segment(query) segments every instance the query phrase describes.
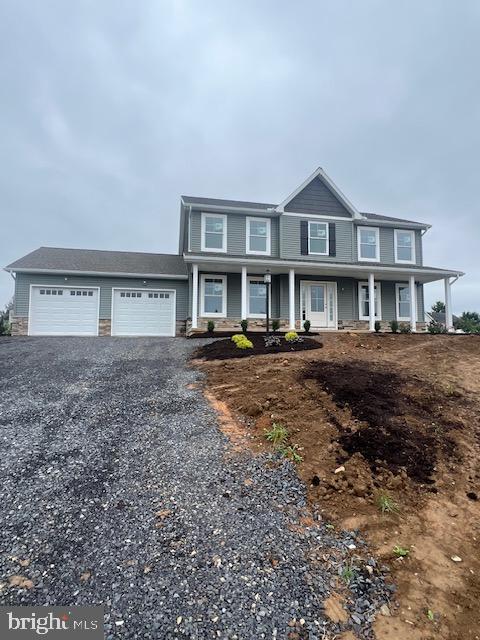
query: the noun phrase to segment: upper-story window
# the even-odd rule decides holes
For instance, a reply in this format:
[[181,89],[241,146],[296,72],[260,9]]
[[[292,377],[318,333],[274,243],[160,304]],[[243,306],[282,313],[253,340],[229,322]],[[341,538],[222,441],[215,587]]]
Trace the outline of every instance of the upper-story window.
[[261,218],[247,217],[246,222],[246,253],[251,254],[270,255],[271,251],[271,221],[267,218]]
[[202,213],[201,236],[202,236],[201,247],[202,251],[221,252],[226,254],[227,248],[227,216],[223,214],[218,214]]
[[395,251],[395,261],[398,263],[415,263],[415,232],[412,230],[403,230],[395,229],[394,235]]
[[329,253],[328,240],[329,242],[328,233],[328,223],[320,222],[311,222],[310,220],[308,227],[308,240],[309,254],[324,255],[328,255]]
[[380,260],[379,237],[379,228],[373,227],[358,227],[357,233],[358,235],[358,261],[364,261],[377,262]]

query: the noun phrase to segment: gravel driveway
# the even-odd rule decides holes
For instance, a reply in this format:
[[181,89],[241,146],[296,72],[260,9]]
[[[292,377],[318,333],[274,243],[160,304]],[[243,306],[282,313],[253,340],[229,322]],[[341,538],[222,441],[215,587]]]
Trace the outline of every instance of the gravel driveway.
[[[353,532],[338,534],[320,522],[314,526],[297,526],[305,510],[305,493],[290,463],[269,464],[265,457],[228,456],[228,442],[217,428],[215,415],[198,389],[188,387],[201,376],[187,365],[188,355],[196,344],[183,339],[0,338],[0,441],[1,445],[0,538],[1,604],[105,604],[107,638],[239,638],[324,638],[341,630],[339,626],[326,620],[323,603],[361,543]],[[363,559],[351,579],[347,600],[351,615],[347,624],[364,637],[370,637],[369,621],[389,593],[380,570],[366,571]],[[28,588],[12,587],[8,578],[18,574],[32,581]]]

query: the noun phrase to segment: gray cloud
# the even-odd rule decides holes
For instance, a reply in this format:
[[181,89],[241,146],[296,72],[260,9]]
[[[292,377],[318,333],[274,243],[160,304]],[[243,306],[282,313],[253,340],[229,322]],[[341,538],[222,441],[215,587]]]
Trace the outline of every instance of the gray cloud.
[[[463,269],[468,275],[454,285],[454,310],[480,309],[479,222],[478,188],[480,133],[480,88],[478,80],[480,5],[474,0],[458,3],[430,0],[393,3],[370,0],[289,3],[277,1],[225,3],[209,1],[84,2],[4,0],[0,6],[0,200],[2,223],[0,254],[3,265],[41,245],[174,252],[177,248],[179,197],[181,193],[279,202],[315,168],[321,164],[359,209],[415,218],[435,225],[425,237],[425,262],[430,265]],[[9,274],[0,275],[0,305],[8,300],[13,290]],[[426,287],[427,304],[442,296],[441,284]]]

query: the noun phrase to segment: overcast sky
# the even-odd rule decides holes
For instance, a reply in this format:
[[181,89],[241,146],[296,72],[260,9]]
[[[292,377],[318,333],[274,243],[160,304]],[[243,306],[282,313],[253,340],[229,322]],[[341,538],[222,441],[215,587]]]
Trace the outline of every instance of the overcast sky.
[[[0,0],[0,261],[3,266],[42,245],[51,246],[177,252],[179,198],[181,194],[276,202],[283,199],[320,165],[359,209],[415,219],[435,225],[424,238],[424,263],[468,272],[453,287],[454,310],[480,309],[480,75],[480,4],[478,0],[347,1],[217,0],[163,1]],[[9,273],[0,273],[0,306],[7,302],[14,290]],[[441,284],[426,285],[426,304],[444,295]]]

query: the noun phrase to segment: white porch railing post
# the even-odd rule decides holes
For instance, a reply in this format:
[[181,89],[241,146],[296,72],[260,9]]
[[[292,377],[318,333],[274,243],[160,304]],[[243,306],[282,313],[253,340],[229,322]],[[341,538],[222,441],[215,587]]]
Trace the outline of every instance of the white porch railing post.
[[415,278],[412,274],[409,279],[410,306],[410,323],[412,332],[416,332],[417,312],[416,287]]
[[193,263],[192,268],[192,329],[198,329],[198,265]]
[[289,329],[294,331],[295,327],[295,270],[290,268],[289,273]]
[[451,282],[449,277],[444,279],[445,291],[445,322],[447,330],[449,331],[453,329],[453,316],[452,311],[451,288]]
[[371,332],[375,331],[375,287],[374,274],[370,273],[368,278],[369,298],[369,329]]
[[241,320],[247,319],[247,267],[242,265],[241,278]]

